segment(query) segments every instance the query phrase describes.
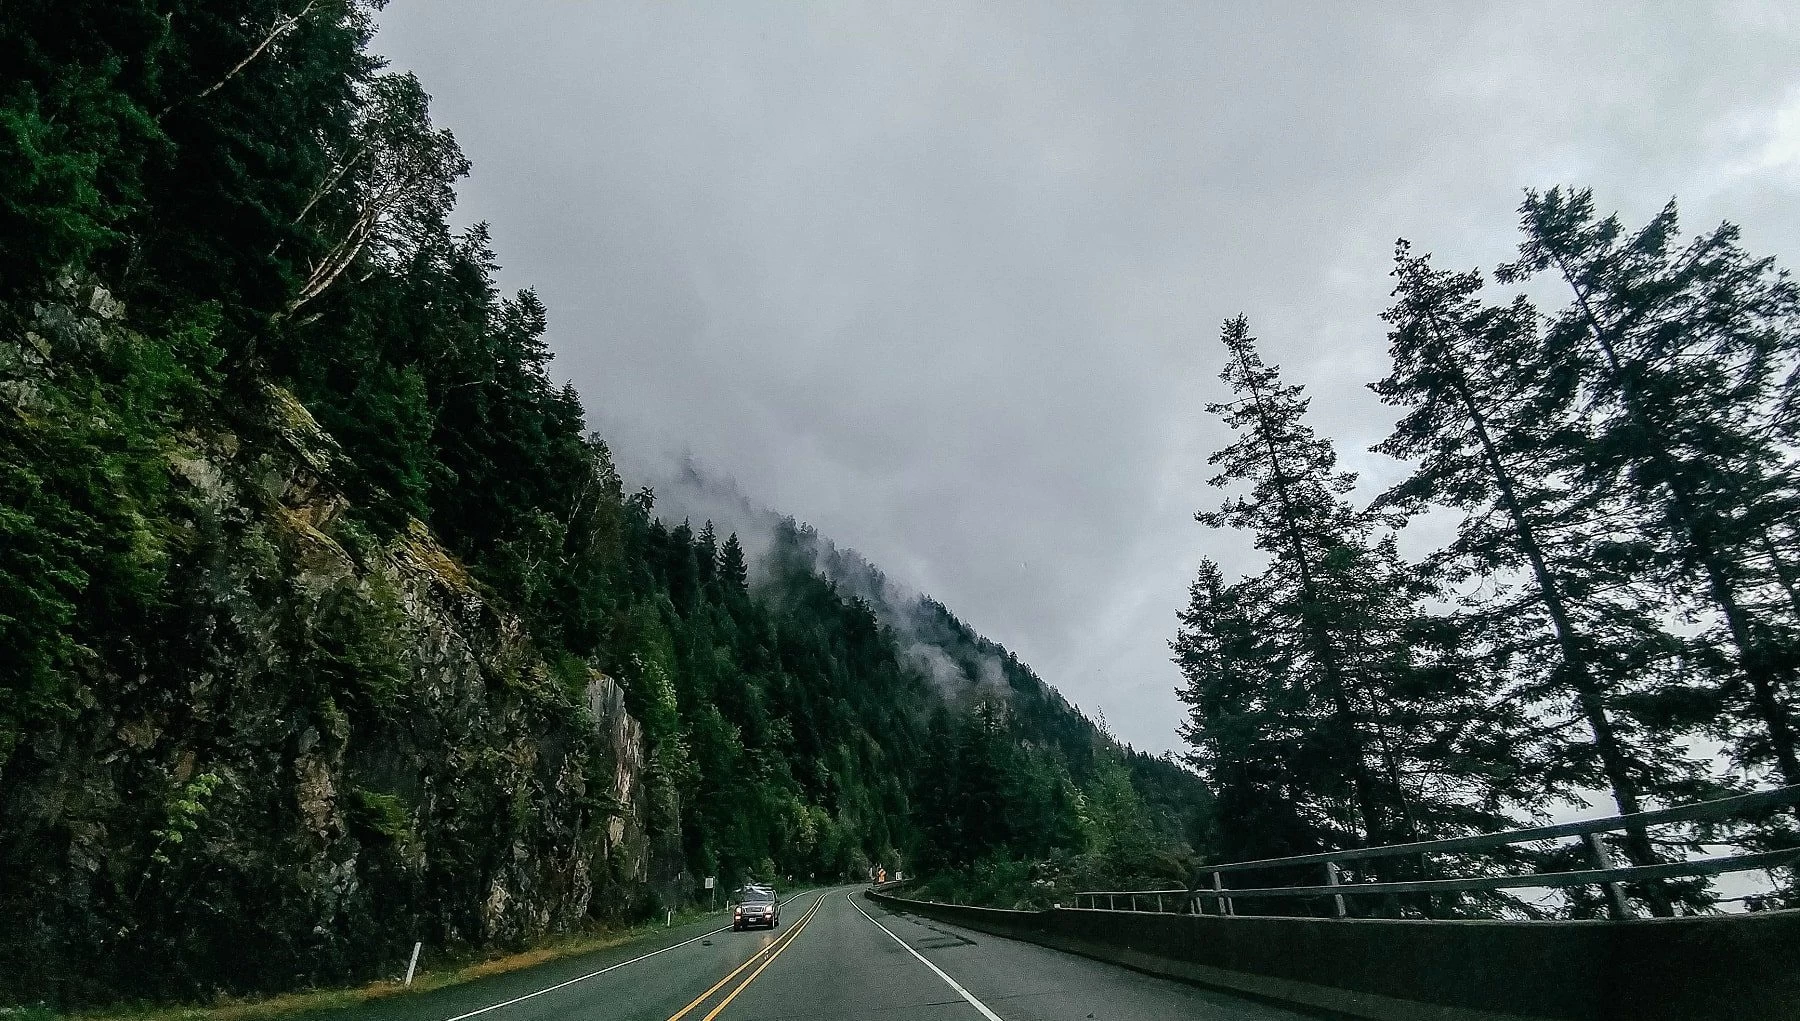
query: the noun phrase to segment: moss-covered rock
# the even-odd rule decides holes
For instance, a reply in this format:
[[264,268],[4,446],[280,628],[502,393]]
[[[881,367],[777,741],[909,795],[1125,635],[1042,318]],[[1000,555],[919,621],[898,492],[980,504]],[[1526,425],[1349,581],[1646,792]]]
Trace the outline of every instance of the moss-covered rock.
[[[155,437],[166,487],[160,503],[143,511],[161,541],[158,583],[142,619],[121,618],[118,646],[87,656],[60,718],[36,718],[0,766],[0,1001],[75,1004],[123,997],[188,998],[376,978],[400,968],[415,938],[435,947],[520,943],[620,911],[645,870],[639,787],[643,741],[615,683],[594,671],[580,687],[555,681],[521,624],[486,601],[463,568],[419,522],[383,541],[356,526],[332,477],[343,457],[297,400],[271,385],[228,431]],[[117,308],[89,287],[43,313],[29,338],[0,338],[0,362],[15,367],[12,396],[57,392],[98,379],[90,360],[133,339],[111,322]]]

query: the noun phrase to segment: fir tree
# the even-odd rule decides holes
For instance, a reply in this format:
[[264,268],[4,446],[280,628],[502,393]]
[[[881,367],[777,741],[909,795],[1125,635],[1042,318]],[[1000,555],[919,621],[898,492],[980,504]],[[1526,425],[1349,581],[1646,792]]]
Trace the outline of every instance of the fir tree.
[[[1509,672],[1512,692],[1549,718],[1540,775],[1520,778],[1522,801],[1563,794],[1591,783],[1594,765],[1622,813],[1640,812],[1644,793],[1670,795],[1690,776],[1670,734],[1645,725],[1621,707],[1643,704],[1658,671],[1668,668],[1677,645],[1646,608],[1654,604],[1636,577],[1645,552],[1613,538],[1613,524],[1625,511],[1615,501],[1582,487],[1569,451],[1585,442],[1570,367],[1546,358],[1537,342],[1536,313],[1523,299],[1501,308],[1479,302],[1480,274],[1437,271],[1402,242],[1396,252],[1396,302],[1388,312],[1393,373],[1372,387],[1386,402],[1412,408],[1378,450],[1416,463],[1413,475],[1378,499],[1378,505],[1414,512],[1432,504],[1464,512],[1455,541],[1433,561],[1450,585],[1479,579],[1481,599],[1465,599],[1462,621],[1487,670]],[[1627,854],[1639,865],[1656,860],[1645,833],[1635,830],[1627,836]],[[1588,734],[1584,742],[1559,725],[1571,705]]]
[[1282,722],[1291,728],[1317,811],[1337,832],[1323,838],[1331,842],[1378,843],[1411,839],[1416,823],[1406,789],[1392,781],[1398,771],[1383,769],[1393,738],[1378,725],[1373,648],[1385,637],[1377,632],[1383,602],[1395,595],[1375,568],[1368,543],[1369,521],[1346,502],[1355,477],[1339,471],[1330,441],[1317,437],[1303,419],[1308,405],[1299,386],[1282,384],[1277,369],[1262,362],[1242,316],[1226,323],[1221,336],[1229,357],[1220,377],[1233,389],[1234,400],[1208,407],[1240,435],[1208,461],[1222,470],[1210,483],[1222,487],[1247,482],[1250,492],[1228,499],[1218,511],[1195,515],[1204,525],[1247,529],[1270,559],[1269,569],[1250,585],[1261,606],[1259,617],[1281,666],[1280,683],[1290,687]]
[[1571,305],[1553,319],[1545,338],[1548,353],[1578,370],[1580,411],[1592,428],[1592,440],[1578,447],[1586,486],[1596,494],[1619,488],[1635,503],[1661,579],[1719,631],[1701,646],[1702,657],[1714,650],[1727,679],[1718,691],[1723,709],[1735,721],[1736,755],[1746,767],[1771,763],[1788,784],[1800,783],[1800,723],[1793,702],[1797,689],[1792,521],[1800,519],[1791,454],[1780,446],[1783,371],[1790,371],[1800,347],[1800,289],[1768,259],[1753,258],[1738,245],[1738,229],[1729,223],[1681,248],[1673,202],[1642,228],[1628,234],[1616,217],[1596,218],[1590,191],[1529,193],[1521,207],[1520,259],[1497,272],[1508,283],[1548,270],[1568,285]]
[[742,547],[735,531],[728,535],[718,554],[717,575],[729,593],[741,596],[747,592],[748,574]]
[[1186,758],[1206,778],[1215,799],[1214,819],[1220,830],[1219,849],[1228,860],[1251,860],[1307,853],[1320,849],[1316,825],[1305,817],[1301,807],[1310,801],[1300,731],[1291,724],[1297,694],[1283,682],[1287,675],[1276,647],[1264,638],[1250,612],[1246,587],[1227,585],[1216,563],[1204,560],[1190,589],[1189,605],[1180,615],[1181,629],[1170,645],[1186,682],[1176,695],[1191,708],[1180,734],[1192,748]]

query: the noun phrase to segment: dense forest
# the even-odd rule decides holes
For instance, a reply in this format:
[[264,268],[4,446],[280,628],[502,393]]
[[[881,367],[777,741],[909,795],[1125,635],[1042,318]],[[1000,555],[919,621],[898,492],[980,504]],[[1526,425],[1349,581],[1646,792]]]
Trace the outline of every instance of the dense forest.
[[[1307,425],[1308,397],[1262,358],[1242,316],[1222,329],[1229,400],[1211,406],[1237,438],[1211,458],[1229,498],[1200,522],[1249,534],[1267,567],[1232,581],[1211,561],[1201,566],[1173,648],[1185,676],[1192,758],[1214,790],[1221,852],[1238,859],[1463,835],[1518,826],[1555,806],[1594,801],[1623,813],[1800,781],[1800,457],[1800,288],[1770,260],[1747,253],[1730,223],[1682,244],[1673,202],[1637,230],[1597,213],[1588,190],[1526,193],[1517,260],[1494,270],[1496,283],[1565,293],[1567,305],[1548,313],[1523,294],[1487,299],[1483,273],[1444,271],[1401,241],[1394,257],[1390,374],[1370,387],[1403,415],[1379,451],[1405,462],[1405,478],[1364,505],[1330,442]],[[1621,859],[1647,865],[1723,843],[1761,850],[1795,844],[1791,818],[1653,839],[1641,829],[1623,834]],[[1632,895],[1656,915],[1717,906],[1721,897],[1701,880],[1633,888]],[[1399,536],[1408,523],[1430,513],[1457,523],[1448,544],[1412,562],[1399,555]],[[1501,899],[1441,910],[1591,916],[1599,909],[1588,894],[1574,893],[1560,906]],[[1785,873],[1757,904],[1795,903],[1800,890]],[[1539,871],[1588,865],[1567,851],[1538,854]]]
[[548,311],[532,293],[500,294],[486,228],[452,229],[454,183],[470,169],[415,77],[389,70],[368,49],[379,0],[24,0],[0,19],[0,538],[0,999],[77,1005],[121,997],[204,998],[390,975],[416,938],[436,952],[519,946],[553,932],[629,920],[692,900],[702,878],[859,879],[874,862],[926,872],[949,888],[999,901],[1040,900],[1071,884],[1145,880],[1209,840],[1206,791],[1192,771],[1120,746],[1013,658],[927,598],[898,597],[874,569],[791,521],[752,538],[659,514],[655,493],[626,486],[573,390],[552,379]]
[[[1244,317],[1224,324],[1221,418],[1235,438],[1211,460],[1227,499],[1198,520],[1251,538],[1260,566],[1239,578],[1204,563],[1172,644],[1184,681],[1186,763],[1124,747],[997,643],[801,523],[767,514],[714,522],[623,478],[575,392],[552,375],[552,312],[529,290],[504,295],[486,226],[453,227],[456,182],[471,169],[419,83],[370,51],[379,0],[11,0],[0,13],[0,578],[0,1002],[81,1005],[242,995],[392,975],[416,939],[438,954],[480,954],[694,903],[703,877],[834,882],[904,868],[932,895],[1006,906],[1050,904],[1071,889],[1194,882],[1206,863],[1496,831],[1584,802],[1628,812],[1800,779],[1800,288],[1727,225],[1683,243],[1672,204],[1636,230],[1597,212],[1587,191],[1528,192],[1517,259],[1488,274],[1442,270],[1402,242],[1395,256],[1390,375],[1370,386],[1399,418],[1380,451],[1403,466],[1399,483],[1369,498],[1308,421],[1309,398],[1262,357]],[[1791,818],[1621,838],[1619,857],[1645,865],[1717,846],[1792,847]],[[1602,907],[1578,888],[1553,905],[1500,896],[1358,910],[1591,917]],[[1718,909],[1728,897],[1702,880],[1631,889],[1652,914]],[[1583,868],[1574,851],[1518,851],[1537,869]],[[1421,865],[1347,869],[1348,880],[1413,877]],[[1447,534],[1441,548],[1413,554],[1410,536]],[[1800,905],[1790,877],[1763,902]]]

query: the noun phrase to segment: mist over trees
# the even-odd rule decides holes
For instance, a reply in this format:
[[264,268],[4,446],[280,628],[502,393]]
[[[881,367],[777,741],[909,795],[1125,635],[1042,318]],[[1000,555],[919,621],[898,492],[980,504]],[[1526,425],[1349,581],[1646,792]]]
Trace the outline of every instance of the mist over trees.
[[[1211,460],[1230,499],[1199,522],[1248,532],[1269,566],[1235,582],[1203,563],[1171,648],[1184,675],[1191,759],[1212,785],[1224,851],[1246,859],[1507,829],[1596,791],[1622,813],[1796,781],[1797,535],[1795,413],[1800,384],[1800,289],[1771,260],[1746,253],[1729,223],[1682,245],[1673,202],[1636,231],[1597,213],[1588,190],[1526,193],[1518,258],[1493,272],[1503,286],[1543,277],[1565,287],[1568,305],[1546,313],[1522,295],[1488,299],[1483,273],[1440,270],[1403,240],[1395,251],[1393,304],[1386,313],[1393,371],[1370,388],[1404,415],[1377,451],[1407,462],[1410,475],[1362,507],[1329,442],[1306,426],[1307,398],[1261,360],[1242,316],[1222,328],[1231,400],[1211,407],[1238,436]],[[1398,557],[1395,537],[1411,518],[1437,508],[1460,515],[1453,540],[1415,564]],[[1657,915],[1716,902],[1702,883],[1633,890]],[[1621,839],[1628,861],[1648,865],[1701,847],[1707,833],[1657,847],[1641,830]],[[1778,820],[1731,836],[1749,847],[1792,836]],[[1573,895],[1566,910],[1590,914],[1594,906]]]
[[[1205,790],[1193,773],[1115,742],[1011,656],[934,603],[871,606],[867,565],[833,565],[817,535],[789,521],[755,544],[703,522],[662,520],[652,491],[629,491],[573,389],[552,379],[549,311],[533,292],[500,293],[486,226],[451,229],[454,183],[469,170],[452,133],[433,123],[424,86],[367,51],[377,1],[9,2],[0,21],[0,584],[0,995],[73,1004],[121,997],[183,998],[375,977],[418,938],[443,947],[514,946],[552,929],[641,917],[696,897],[700,880],[861,878],[872,864],[929,870],[995,901],[1044,900],[1058,885],[1136,881],[1204,836]],[[619,689],[628,721],[600,704]]]
[[[1269,566],[1243,579],[1203,565],[1176,638],[1193,768],[1121,745],[1009,653],[929,598],[898,599],[873,568],[790,520],[754,537],[675,515],[623,479],[574,390],[553,377],[550,310],[531,290],[502,294],[486,225],[451,227],[455,185],[470,167],[420,83],[368,51],[379,0],[11,0],[0,14],[0,650],[0,995],[68,1004],[240,994],[380,976],[416,939],[476,953],[582,925],[636,919],[695,898],[699,879],[858,878],[877,863],[925,875],[934,895],[1039,907],[1076,888],[1166,885],[1213,861],[1500,830],[1597,790],[1623,811],[1800,778],[1800,296],[1783,272],[1742,250],[1730,225],[1681,244],[1673,206],[1636,231],[1597,214],[1587,192],[1531,193],[1522,209],[1520,256],[1495,281],[1560,283],[1568,305],[1549,313],[1400,247],[1390,322],[1394,371],[1373,387],[1405,416],[1381,450],[1412,465],[1410,477],[1364,506],[1296,386],[1263,360],[1245,319],[1226,323],[1223,417],[1237,436],[1212,462],[1231,498],[1201,521],[1250,535]],[[1396,534],[1411,517],[1444,507],[1462,515],[1454,540],[1418,563],[1401,556]],[[1656,911],[1715,902],[1704,883],[1633,891]],[[1686,852],[1633,833],[1621,848],[1636,863]],[[1729,838],[1793,843],[1778,819]],[[1499,898],[1455,911],[1524,910]]]

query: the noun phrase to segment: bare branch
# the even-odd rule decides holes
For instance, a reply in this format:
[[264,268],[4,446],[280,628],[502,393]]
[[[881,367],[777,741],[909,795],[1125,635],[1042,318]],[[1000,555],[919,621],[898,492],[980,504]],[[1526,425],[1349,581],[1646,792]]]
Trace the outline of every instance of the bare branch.
[[220,79],[193,96],[169,105],[155,116],[159,120],[184,102],[196,102],[209,96],[227,84],[268,49],[275,42],[299,25],[318,4],[318,0],[307,0],[306,4],[295,14],[278,18],[275,24],[258,44]]

